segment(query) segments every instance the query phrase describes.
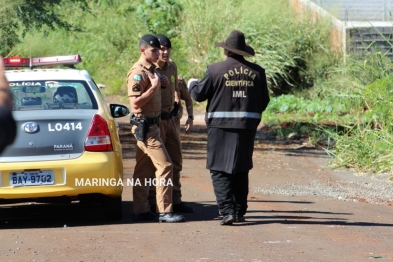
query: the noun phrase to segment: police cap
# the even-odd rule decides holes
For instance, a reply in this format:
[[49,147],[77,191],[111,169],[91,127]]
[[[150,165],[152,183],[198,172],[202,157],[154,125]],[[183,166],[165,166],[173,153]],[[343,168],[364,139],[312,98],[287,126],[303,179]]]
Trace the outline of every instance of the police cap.
[[160,34],[156,35],[156,36],[160,42],[161,45],[167,47],[167,48],[171,48],[171,42],[168,37],[163,34]]
[[159,41],[156,36],[149,34],[145,34],[147,35],[142,36],[141,41],[142,41],[153,47],[160,48],[161,48],[161,46]]

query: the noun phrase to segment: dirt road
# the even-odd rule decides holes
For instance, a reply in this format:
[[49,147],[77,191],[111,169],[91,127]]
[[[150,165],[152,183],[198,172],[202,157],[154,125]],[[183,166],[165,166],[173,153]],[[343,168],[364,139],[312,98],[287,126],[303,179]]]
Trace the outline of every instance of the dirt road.
[[[358,175],[346,170],[334,171],[324,166],[330,161],[323,150],[316,149],[300,142],[289,144],[258,139],[254,156],[254,167],[250,173],[249,207],[245,223],[221,227],[209,174],[205,167],[206,149],[206,136],[201,126],[188,134],[182,133],[184,156],[184,165],[182,176],[183,200],[193,206],[196,212],[185,215],[188,222],[177,224],[154,223],[140,224],[131,222],[132,200],[132,188],[124,187],[123,201],[124,215],[122,220],[114,223],[105,222],[98,208],[82,208],[77,205],[24,205],[20,207],[1,208],[0,233],[0,261],[346,261],[393,260],[392,238],[393,230],[392,184],[387,177]],[[121,124],[126,178],[132,178],[135,152],[134,141],[129,134],[128,125]]]

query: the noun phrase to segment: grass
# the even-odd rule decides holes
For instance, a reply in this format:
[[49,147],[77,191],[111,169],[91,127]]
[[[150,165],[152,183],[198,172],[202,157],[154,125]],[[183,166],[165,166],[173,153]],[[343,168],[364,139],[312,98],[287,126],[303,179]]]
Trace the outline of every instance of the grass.
[[[224,59],[223,50],[214,46],[214,42],[222,42],[234,28],[244,32],[248,43],[255,49],[256,55],[249,59],[265,68],[272,97],[271,102],[263,115],[263,121],[271,126],[286,122],[293,122],[291,131],[309,132],[314,140],[323,135],[328,139],[335,139],[336,147],[329,151],[334,158],[332,164],[377,172],[389,171],[391,163],[389,158],[393,153],[391,147],[392,138],[390,122],[386,120],[391,107],[390,103],[379,103],[392,95],[388,92],[391,80],[379,81],[392,74],[393,64],[381,53],[371,53],[360,61],[348,56],[345,65],[341,56],[333,51],[330,46],[330,21],[321,20],[314,24],[307,14],[300,16],[293,11],[288,0],[250,0],[246,1],[234,0],[177,0],[138,0],[134,1],[118,0],[109,1],[89,1],[91,13],[83,13],[65,0],[63,10],[67,17],[82,29],[82,32],[68,34],[62,30],[53,31],[46,37],[38,32],[31,32],[12,51],[13,55],[36,56],[62,55],[80,53],[84,62],[78,67],[87,69],[97,83],[104,83],[106,87],[103,93],[121,98],[127,104],[126,75],[132,64],[138,60],[140,54],[137,45],[141,36],[147,33],[166,33],[171,35],[173,48],[172,57],[177,63],[180,75],[186,78],[203,78],[207,65]],[[176,15],[175,19],[164,16],[160,6]],[[384,90],[384,94],[379,98],[373,90]],[[168,30],[168,32],[153,32],[148,30]],[[280,129],[281,135],[286,135],[286,131]],[[384,127],[375,131],[376,126]]]
[[[319,70],[331,62],[327,58],[335,57],[329,49],[328,42],[324,43],[329,34],[326,25],[315,27],[306,19],[293,22],[294,13],[286,0],[271,1],[265,0],[251,0],[247,1],[227,0],[207,1],[179,0],[175,2],[182,9],[176,24],[172,25],[173,47],[172,57],[178,65],[180,75],[187,79],[191,77],[202,78],[208,64],[224,59],[223,50],[215,46],[214,42],[223,41],[234,28],[244,32],[250,45],[256,50],[256,56],[251,59],[264,67],[268,76],[269,86],[272,92],[282,89],[281,93],[288,93],[291,89],[311,87],[315,78],[312,71]],[[151,33],[145,16],[138,15],[137,11],[147,3],[141,0],[137,1],[115,0],[111,1],[90,1],[91,13],[82,13],[66,1],[63,8],[72,21],[82,29],[81,33],[68,34],[62,30],[53,31],[46,37],[37,32],[32,32],[25,37],[23,43],[14,48],[13,55],[56,55],[74,53],[81,53],[84,63],[80,66],[89,70],[95,80],[108,86],[107,93],[126,95],[125,76],[130,67],[139,58],[138,41],[143,34]],[[168,2],[171,0],[161,0],[161,2]],[[303,35],[308,34],[305,41]],[[317,56],[319,63],[315,63]]]

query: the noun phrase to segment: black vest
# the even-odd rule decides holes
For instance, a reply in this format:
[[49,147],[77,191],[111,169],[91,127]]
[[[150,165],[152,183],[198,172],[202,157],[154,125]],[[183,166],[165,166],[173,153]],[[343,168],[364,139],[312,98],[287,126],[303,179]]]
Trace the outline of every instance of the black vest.
[[206,122],[209,127],[246,129],[256,129],[261,120],[262,114],[269,102],[269,97],[267,87],[265,71],[262,67],[246,60],[241,56],[230,56],[225,61],[209,65],[205,78],[209,78],[205,83],[209,85],[208,103],[206,110],[206,114],[205,118]]

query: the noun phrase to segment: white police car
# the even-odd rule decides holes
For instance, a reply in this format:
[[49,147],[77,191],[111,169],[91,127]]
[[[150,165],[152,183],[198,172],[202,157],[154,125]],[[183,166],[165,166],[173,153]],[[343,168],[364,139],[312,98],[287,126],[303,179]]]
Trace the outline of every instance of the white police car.
[[[10,85],[14,100],[13,116],[17,122],[17,136],[15,142],[4,151],[0,158],[0,204],[5,204],[27,202],[55,202],[59,200],[77,201],[89,203],[94,202],[102,204],[107,219],[119,219],[122,215],[123,166],[122,159],[122,150],[118,133],[118,126],[114,118],[129,115],[129,109],[125,106],[117,104],[107,105],[99,89],[86,70],[77,70],[73,66],[81,61],[81,57],[77,55],[66,56],[31,58],[4,58],[5,73]],[[54,66],[67,66],[72,68],[61,69]]]

